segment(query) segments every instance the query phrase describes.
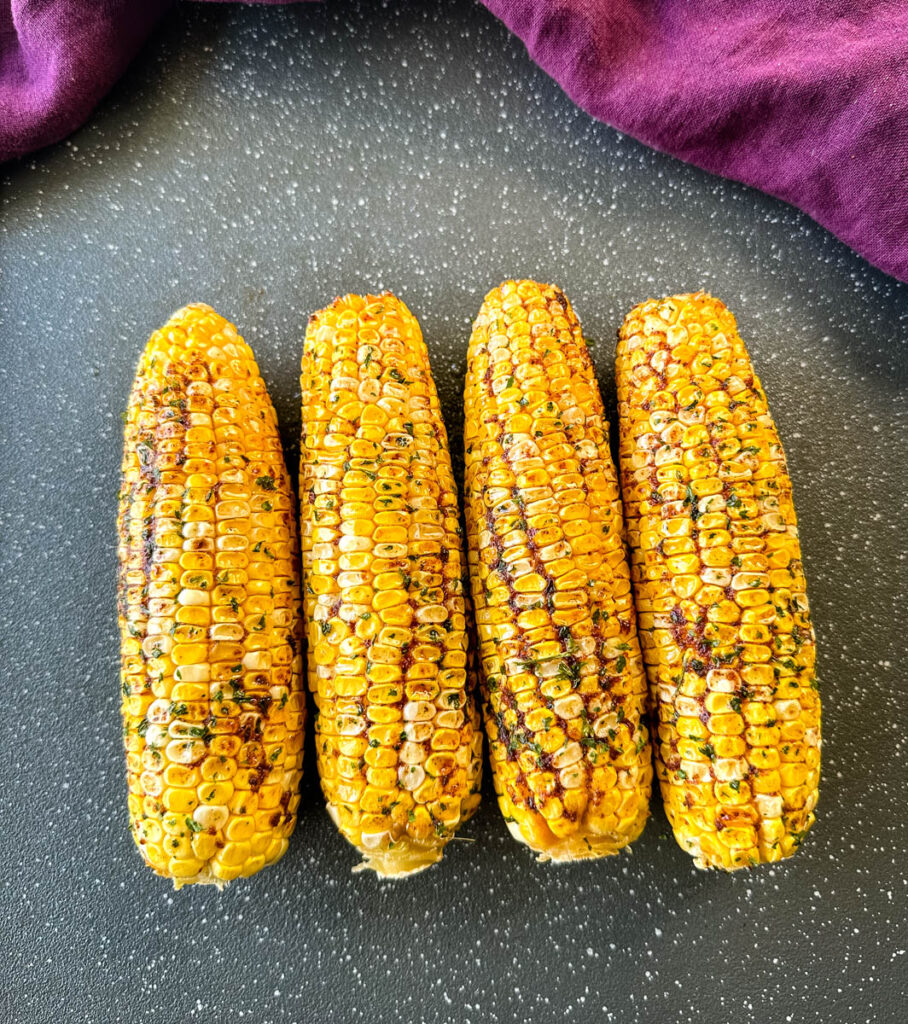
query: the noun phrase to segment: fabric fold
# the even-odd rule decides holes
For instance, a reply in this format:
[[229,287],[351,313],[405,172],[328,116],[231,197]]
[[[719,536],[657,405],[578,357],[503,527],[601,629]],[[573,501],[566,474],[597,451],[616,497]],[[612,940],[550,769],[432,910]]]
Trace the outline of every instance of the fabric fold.
[[0,0],[0,160],[15,158],[62,139],[79,127],[117,80],[173,0],[35,0]]
[[530,56],[588,113],[647,144],[714,173],[743,182],[797,206],[878,267],[897,278],[908,281],[908,3],[876,0],[664,0],[655,3],[641,0],[484,0],[486,6],[526,43]]

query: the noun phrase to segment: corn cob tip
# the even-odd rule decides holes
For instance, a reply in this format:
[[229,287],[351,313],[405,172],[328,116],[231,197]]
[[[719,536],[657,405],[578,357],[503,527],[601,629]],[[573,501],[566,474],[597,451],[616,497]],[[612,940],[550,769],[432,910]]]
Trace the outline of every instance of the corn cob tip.
[[441,861],[444,848],[439,846],[431,847],[421,846],[404,839],[391,850],[381,850],[365,854],[362,861],[352,869],[354,874],[371,870],[380,878],[394,880],[412,876],[428,868]]
[[701,289],[691,292],[674,294],[657,298],[651,297],[641,301],[634,305],[627,315],[618,333],[618,343],[632,332],[632,325],[642,316],[653,316],[658,318],[658,322],[651,322],[648,328],[644,328],[643,333],[648,334],[654,331],[658,331],[675,322],[684,310],[695,311],[698,318],[706,319],[713,316],[722,321],[723,328],[737,330],[737,322],[735,316],[723,301],[705,290]]
[[364,314],[367,318],[379,316],[384,310],[381,305],[387,304],[388,310],[412,315],[405,302],[388,289],[375,293],[347,293],[336,296],[332,302],[309,316],[308,325],[319,325],[329,313],[334,313],[359,316]]
[[565,292],[557,285],[526,278],[512,278],[503,281],[486,293],[480,310],[479,317],[498,307],[503,298],[525,300],[543,296],[547,299],[554,299],[571,319],[577,319]]
[[[601,835],[589,834],[569,837],[538,853],[536,860],[540,863],[552,863],[561,864],[613,856],[629,848],[642,832],[648,817],[648,806],[641,805],[637,819],[624,832],[616,831]],[[525,836],[510,823],[509,830],[514,838],[523,843],[527,843]]]
[[208,304],[203,302],[191,302],[185,304],[174,311],[168,319],[168,326],[191,318],[194,319],[201,315],[211,314],[220,318],[214,308]]
[[209,873],[197,875],[189,878],[173,878],[172,881],[174,890],[178,891],[185,887],[193,885],[214,885],[221,892],[226,886],[226,882],[213,876]]

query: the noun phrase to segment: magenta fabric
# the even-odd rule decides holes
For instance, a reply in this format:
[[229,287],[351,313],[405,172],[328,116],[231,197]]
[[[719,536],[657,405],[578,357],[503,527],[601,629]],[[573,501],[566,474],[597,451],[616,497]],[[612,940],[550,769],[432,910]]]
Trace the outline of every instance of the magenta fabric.
[[[526,44],[531,56],[587,112],[648,144],[718,174],[744,182],[797,205],[884,271],[908,282],[908,0],[482,0]],[[83,122],[129,61],[172,0],[0,0],[0,160],[16,157],[64,137]]]
[[899,279],[908,281],[908,0],[496,0],[485,0],[486,6],[526,43],[530,55],[586,112],[652,146],[715,173],[747,183],[799,207],[874,264]]
[[0,0],[0,161],[22,155],[67,136],[86,120],[93,108],[116,81],[172,0]]

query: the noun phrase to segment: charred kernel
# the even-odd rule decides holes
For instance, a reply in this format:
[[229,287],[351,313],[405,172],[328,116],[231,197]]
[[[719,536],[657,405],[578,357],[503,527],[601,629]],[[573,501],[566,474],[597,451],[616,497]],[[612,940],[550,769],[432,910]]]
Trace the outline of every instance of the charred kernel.
[[[120,633],[124,677],[123,702],[131,827],[142,855],[152,869],[179,885],[212,882],[219,885],[264,866],[258,848],[271,850],[270,863],[283,853],[294,824],[303,737],[301,658],[302,622],[297,573],[297,537],[290,510],[290,485],[281,450],[275,414],[251,351],[231,324],[200,303],[181,309],[150,339],[140,360],[126,416],[118,531]],[[249,797],[267,786],[271,799],[291,809],[278,824],[250,817]]]
[[[617,359],[621,473],[641,640],[660,725],[655,759],[668,815],[680,845],[694,855],[698,866],[731,869],[791,855],[813,822],[819,776],[820,706],[815,691],[813,635],[809,621],[797,529],[786,462],[765,397],[731,313],[719,301],[700,293],[644,302],[629,314],[620,332]],[[690,549],[670,548],[668,538],[691,539]]]
[[309,682],[317,708],[317,761],[329,812],[346,838],[360,851],[365,865],[384,875],[408,874],[436,862],[457,825],[471,816],[479,802],[482,736],[473,697],[462,583],[463,561],[456,492],[438,400],[418,322],[403,303],[388,293],[381,296],[346,296],[311,318],[305,339],[301,375],[303,430],[300,481],[305,616],[314,651],[309,660]]
[[465,499],[471,583],[484,669],[484,711],[499,806],[513,834],[549,859],[566,860],[614,853],[637,837],[646,819],[652,774],[648,732],[642,716],[646,687],[623,544],[620,495],[608,443],[608,428],[587,347],[570,303],[559,289],[529,281],[508,281],[488,294],[475,322],[469,348],[465,400]]

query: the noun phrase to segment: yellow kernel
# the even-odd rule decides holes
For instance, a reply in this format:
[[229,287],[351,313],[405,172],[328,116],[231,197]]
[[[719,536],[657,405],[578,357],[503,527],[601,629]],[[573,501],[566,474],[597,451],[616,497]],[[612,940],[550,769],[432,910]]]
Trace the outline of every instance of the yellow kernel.
[[201,663],[205,661],[208,655],[208,648],[206,644],[198,643],[187,643],[183,644],[175,644],[171,652],[171,659],[175,665],[193,665]]
[[194,877],[203,869],[203,862],[195,857],[190,856],[184,859],[175,857],[171,858],[168,864],[168,870],[171,876],[177,879]]
[[376,593],[372,600],[372,607],[379,612],[394,608],[397,606],[404,605],[408,602],[408,596],[406,592],[402,590],[389,590]]
[[255,831],[255,823],[254,818],[250,815],[235,817],[228,822],[225,832],[228,839],[236,842],[249,839],[252,837]]

